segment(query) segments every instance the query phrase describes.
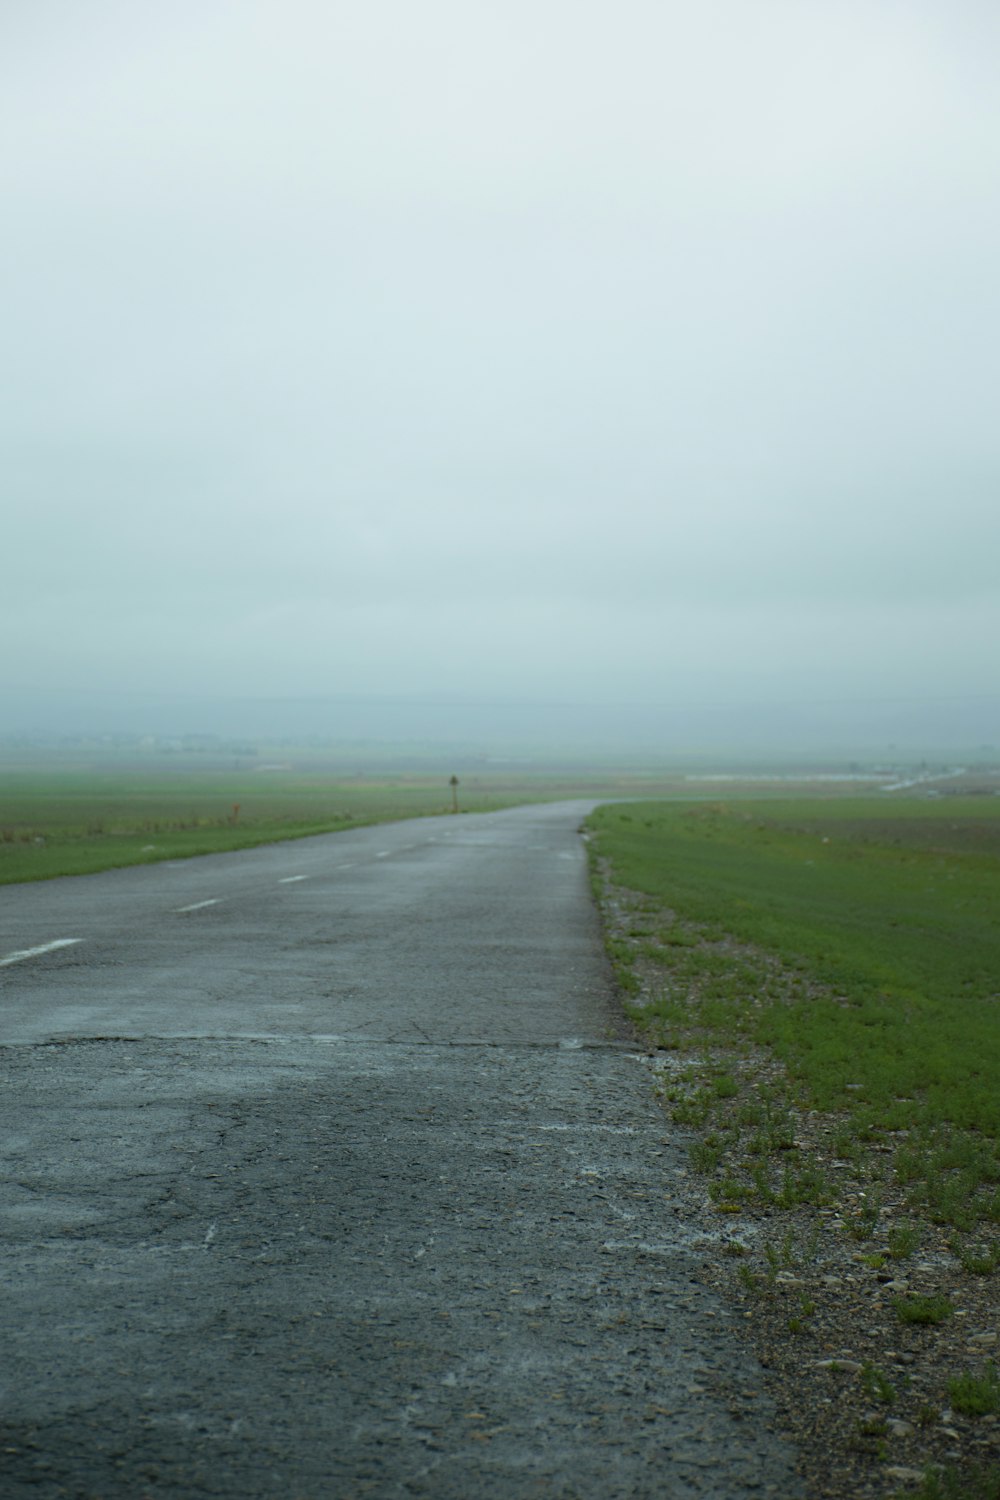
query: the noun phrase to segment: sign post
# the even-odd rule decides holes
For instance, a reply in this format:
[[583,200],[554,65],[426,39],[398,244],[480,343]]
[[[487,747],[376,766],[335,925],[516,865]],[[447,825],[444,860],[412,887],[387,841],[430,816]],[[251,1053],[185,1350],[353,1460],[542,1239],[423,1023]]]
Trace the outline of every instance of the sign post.
[[452,792],[452,810],[453,814],[458,814],[458,791],[459,781],[456,775],[452,775],[450,779],[450,784]]

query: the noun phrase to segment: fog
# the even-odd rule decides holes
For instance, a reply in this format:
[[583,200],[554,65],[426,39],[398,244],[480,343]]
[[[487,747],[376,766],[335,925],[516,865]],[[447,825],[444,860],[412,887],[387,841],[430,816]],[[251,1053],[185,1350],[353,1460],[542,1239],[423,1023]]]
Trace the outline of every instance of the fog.
[[1000,742],[1000,503],[1000,280],[1000,10],[978,0],[754,0],[600,0],[364,0],[180,0],[168,6],[33,0],[0,18],[0,185],[2,189],[4,576],[0,598],[2,730],[273,728],[350,737],[391,722],[393,731],[500,734],[486,724],[686,745],[799,735],[805,744]]

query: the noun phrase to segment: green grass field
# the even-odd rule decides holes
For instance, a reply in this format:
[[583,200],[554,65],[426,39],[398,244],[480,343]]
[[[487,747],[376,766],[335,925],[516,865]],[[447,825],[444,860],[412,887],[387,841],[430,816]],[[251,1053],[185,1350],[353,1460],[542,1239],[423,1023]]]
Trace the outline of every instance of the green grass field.
[[[609,861],[614,881],[650,897],[664,913],[658,931],[643,940],[644,955],[658,966],[663,981],[634,1013],[639,1024],[667,1046],[693,1037],[725,1047],[763,1048],[782,1065],[798,1106],[844,1114],[846,1143],[892,1140],[896,1170],[931,1217],[962,1229],[1000,1218],[1000,800],[987,797],[897,800],[875,794],[869,797],[694,805],[652,803],[600,808],[592,819],[596,852]],[[625,952],[618,955],[626,989],[635,984]]]
[[25,881],[234,849],[392,819],[446,811],[450,790],[442,784],[377,782],[337,784],[307,774],[187,773],[174,777],[120,772],[104,776],[86,773],[8,774],[0,778],[0,882]]
[[[31,770],[21,765],[0,766],[0,884],[90,873],[108,868],[195,856],[392,820],[452,812],[452,793],[448,775],[408,774],[385,771],[368,776],[345,776],[343,765],[329,766],[314,752],[284,765],[241,763],[200,768],[193,757],[175,769],[163,762],[147,767],[137,763],[53,764]],[[523,803],[568,798],[661,794],[677,788],[680,779],[642,775],[483,772],[462,770],[457,791],[460,812],[483,812]]]

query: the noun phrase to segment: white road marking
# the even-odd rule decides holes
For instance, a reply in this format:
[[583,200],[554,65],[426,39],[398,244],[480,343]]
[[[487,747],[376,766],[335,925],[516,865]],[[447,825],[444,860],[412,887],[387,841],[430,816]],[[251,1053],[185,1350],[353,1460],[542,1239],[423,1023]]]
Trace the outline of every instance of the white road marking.
[[278,883],[292,883],[305,880],[309,877],[300,874],[281,878]]
[[219,903],[218,898],[213,898],[175,909],[179,913],[186,913],[212,906]]
[[24,950],[17,951],[0,960],[0,967],[11,965],[61,948],[77,944],[84,940],[73,938],[66,938],[52,941],[46,944]]
[[382,859],[388,857],[391,852],[392,851],[386,850],[377,852],[375,856],[378,859]]

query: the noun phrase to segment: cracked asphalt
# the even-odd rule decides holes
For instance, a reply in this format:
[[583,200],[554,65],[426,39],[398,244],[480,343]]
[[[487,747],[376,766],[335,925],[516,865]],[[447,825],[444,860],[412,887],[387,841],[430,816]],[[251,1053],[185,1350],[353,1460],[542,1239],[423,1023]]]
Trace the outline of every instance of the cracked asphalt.
[[3,890],[0,929],[0,1047],[4,1154],[2,1277],[5,1304],[0,1437],[0,1492],[6,1497],[397,1497],[719,1497],[802,1494],[738,1320],[696,1277],[707,1231],[686,1187],[686,1156],[654,1098],[652,1075],[622,1029],[589,893],[579,823],[588,805],[567,803],[369,828],[251,851]]

